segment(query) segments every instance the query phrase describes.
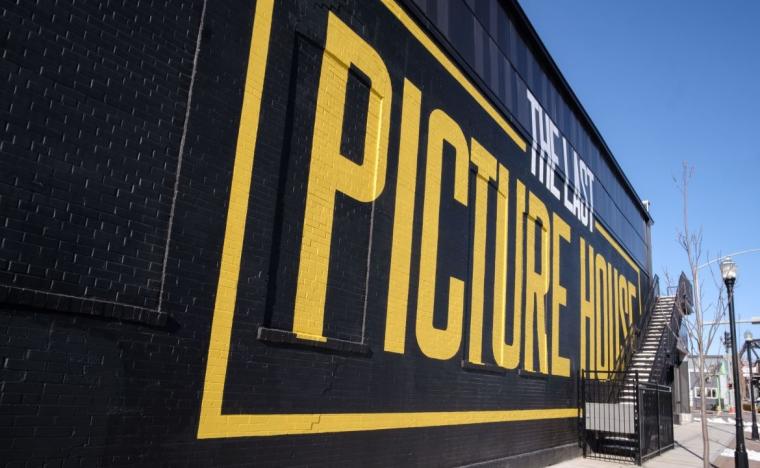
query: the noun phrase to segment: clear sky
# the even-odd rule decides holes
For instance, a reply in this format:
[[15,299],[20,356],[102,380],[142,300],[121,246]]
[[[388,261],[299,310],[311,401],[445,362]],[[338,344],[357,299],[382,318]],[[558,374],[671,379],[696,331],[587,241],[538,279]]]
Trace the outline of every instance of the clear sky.
[[[663,279],[666,268],[675,278],[681,270],[689,271],[685,254],[675,240],[682,223],[682,202],[673,178],[680,178],[682,161],[689,161],[695,172],[690,187],[691,227],[703,230],[704,261],[736,251],[760,247],[760,3],[754,0],[714,2],[704,0],[656,1],[627,1],[583,0],[573,1],[519,0],[555,60],[641,197],[652,201],[651,212],[655,220],[652,235],[654,269]],[[760,315],[760,252],[735,257],[739,270],[735,293],[737,320]],[[715,303],[717,293],[707,267],[703,271],[705,304]],[[747,328],[760,339],[760,325],[738,325],[740,340]],[[722,352],[722,347],[713,345],[712,352]]]

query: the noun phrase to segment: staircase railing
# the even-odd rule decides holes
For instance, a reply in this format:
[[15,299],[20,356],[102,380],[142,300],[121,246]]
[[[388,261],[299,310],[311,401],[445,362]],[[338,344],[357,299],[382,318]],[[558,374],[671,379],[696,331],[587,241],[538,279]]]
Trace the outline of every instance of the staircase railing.
[[673,353],[676,348],[677,341],[679,340],[679,332],[683,316],[691,313],[693,291],[691,283],[683,272],[681,273],[669,322],[660,335],[657,349],[650,376],[650,382],[657,384],[665,384],[668,379],[666,371],[673,360]]
[[[644,460],[673,447],[672,416],[672,393],[670,387],[662,385],[667,379],[667,374],[675,347],[683,315],[691,312],[692,294],[691,284],[682,272],[668,324],[660,335],[654,361],[648,382],[641,382],[637,371],[631,372],[629,366],[635,353],[641,351],[659,296],[659,282],[656,275],[652,280],[641,315],[632,326],[625,340],[613,371],[584,371],[579,375],[579,417],[580,440],[584,456],[610,460],[628,460],[640,465]],[[632,375],[634,379],[630,384],[626,394],[633,397],[620,398],[629,383],[625,380]]]
[[628,368],[635,353],[639,351],[643,342],[644,334],[648,327],[655,308],[657,300],[660,294],[659,283],[659,279],[656,274],[650,282],[650,287],[647,294],[642,311],[642,315],[638,317],[636,323],[632,325],[622,345],[620,354],[614,366],[615,376],[622,375]]
[[624,384],[623,376],[610,376],[612,371],[601,371],[587,370],[580,372],[579,387],[579,441],[585,457],[613,461],[638,462],[639,447],[638,396],[638,374],[634,373],[636,379],[633,393],[629,401],[622,403],[620,399],[620,391]]

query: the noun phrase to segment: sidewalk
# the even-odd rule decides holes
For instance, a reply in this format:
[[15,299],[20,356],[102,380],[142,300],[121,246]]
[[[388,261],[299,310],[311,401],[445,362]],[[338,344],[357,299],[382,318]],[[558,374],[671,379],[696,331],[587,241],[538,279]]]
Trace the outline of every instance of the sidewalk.
[[[744,418],[744,425],[745,443],[750,467],[756,467],[760,468],[760,441],[751,441],[751,415],[745,412],[743,416]],[[734,459],[735,439],[732,438],[730,445],[726,448],[724,448],[718,453],[716,457],[711,456],[714,466],[721,468],[734,468]],[[708,423],[711,429],[715,425],[724,425],[733,435],[735,430],[735,420],[731,418],[708,417]]]
[[[646,462],[643,466],[649,468],[690,467],[702,468],[702,444],[701,425],[697,417],[696,420],[690,423],[674,427],[676,447]],[[723,417],[708,417],[711,465],[720,468],[734,467],[733,452],[735,429],[733,418]],[[552,466],[556,468],[604,468],[625,467],[629,468],[636,465],[581,458],[577,458]],[[747,448],[750,461],[750,466],[760,468],[760,442],[747,441]],[[746,438],[750,437],[750,426],[745,422],[745,430]]]

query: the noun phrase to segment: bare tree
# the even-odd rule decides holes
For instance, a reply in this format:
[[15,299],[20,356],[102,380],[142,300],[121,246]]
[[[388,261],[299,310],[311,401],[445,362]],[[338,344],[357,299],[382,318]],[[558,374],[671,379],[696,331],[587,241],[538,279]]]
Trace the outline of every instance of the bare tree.
[[[689,341],[688,346],[690,355],[696,356],[699,382],[700,398],[700,413],[703,447],[703,464],[704,468],[710,468],[710,455],[705,396],[705,356],[710,348],[717,331],[719,323],[725,312],[722,284],[715,281],[715,274],[711,275],[719,291],[717,303],[709,305],[703,309],[702,284],[699,275],[699,270],[702,265],[703,251],[702,246],[703,240],[701,227],[695,231],[691,229],[689,221],[689,184],[694,173],[694,168],[684,161],[680,181],[676,180],[676,184],[681,193],[683,206],[683,221],[682,230],[677,233],[677,241],[687,255],[694,294],[694,313],[692,317],[685,317],[683,322],[686,326]],[[714,319],[706,325],[705,312],[712,312]],[[671,281],[666,273],[666,281]]]

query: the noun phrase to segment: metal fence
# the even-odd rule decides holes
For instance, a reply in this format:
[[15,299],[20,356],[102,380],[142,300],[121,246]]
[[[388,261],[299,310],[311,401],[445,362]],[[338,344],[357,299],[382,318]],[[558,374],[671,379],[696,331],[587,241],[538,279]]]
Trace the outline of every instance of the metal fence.
[[643,461],[671,448],[674,446],[673,425],[672,395],[670,387],[647,383],[640,383],[638,391],[639,411],[640,445],[640,459]]
[[640,463],[674,446],[673,429],[672,396],[670,387],[643,382],[639,382],[637,373],[633,373],[626,381],[626,374],[621,372],[602,371],[592,372],[587,371],[581,376],[579,402],[580,417],[580,442],[585,457],[611,461]]
[[583,374],[581,385],[581,405],[582,423],[581,440],[584,456],[611,461],[636,461],[638,452],[638,406],[636,398],[636,382],[626,385],[624,372],[601,371],[588,371]]

